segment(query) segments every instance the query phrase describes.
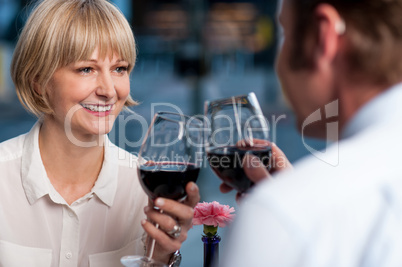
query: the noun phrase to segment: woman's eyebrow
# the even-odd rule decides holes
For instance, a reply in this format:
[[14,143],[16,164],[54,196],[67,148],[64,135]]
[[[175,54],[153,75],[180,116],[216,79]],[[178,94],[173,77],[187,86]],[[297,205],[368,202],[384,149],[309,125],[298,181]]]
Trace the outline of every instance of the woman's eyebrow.
[[[80,62],[91,62],[95,63],[99,62],[95,59],[85,59]],[[114,62],[118,63],[123,62],[128,62],[127,60],[121,59],[118,59]]]

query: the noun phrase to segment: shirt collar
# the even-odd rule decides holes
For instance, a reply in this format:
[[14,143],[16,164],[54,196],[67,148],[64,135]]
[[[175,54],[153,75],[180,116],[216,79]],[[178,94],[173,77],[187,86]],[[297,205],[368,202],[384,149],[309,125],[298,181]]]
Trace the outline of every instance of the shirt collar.
[[[46,195],[50,195],[51,199],[58,204],[66,203],[57,192],[51,184],[47,176],[47,174],[41,158],[39,147],[39,132],[42,122],[38,121],[27,135],[24,142],[21,167],[22,184],[28,201],[32,206],[38,199]],[[91,191],[91,193],[84,196],[84,198],[93,193],[97,195],[99,199],[107,205],[111,207],[117,190],[118,158],[118,149],[105,135],[105,153],[101,171],[95,184]]]
[[373,99],[363,106],[356,114],[347,124],[342,134],[342,138],[348,138],[365,129],[372,126],[389,122],[395,122],[395,118],[399,120],[402,113],[402,84],[397,84],[386,90],[378,96]]
[[30,131],[26,136],[23,147],[21,175],[22,177],[22,184],[25,191],[26,196],[28,200],[31,205],[38,199],[47,194],[49,194],[49,189],[45,181],[48,180],[46,172],[40,155],[38,142],[39,134],[41,124],[38,120],[35,124]]
[[105,134],[104,157],[104,159],[101,171],[95,184],[92,190],[92,192],[96,194],[102,202],[109,206],[112,206],[115,196],[117,190],[118,168],[118,149],[109,139]]

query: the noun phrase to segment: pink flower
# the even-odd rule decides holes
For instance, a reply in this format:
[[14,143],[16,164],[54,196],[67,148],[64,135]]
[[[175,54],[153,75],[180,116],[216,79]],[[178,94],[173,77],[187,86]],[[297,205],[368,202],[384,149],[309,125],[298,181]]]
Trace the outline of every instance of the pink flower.
[[236,210],[232,207],[227,206],[229,205],[222,205],[215,201],[209,203],[205,202],[202,203],[198,203],[194,209],[193,225],[208,225],[216,227],[225,227],[227,223],[233,222],[234,214],[230,214]]

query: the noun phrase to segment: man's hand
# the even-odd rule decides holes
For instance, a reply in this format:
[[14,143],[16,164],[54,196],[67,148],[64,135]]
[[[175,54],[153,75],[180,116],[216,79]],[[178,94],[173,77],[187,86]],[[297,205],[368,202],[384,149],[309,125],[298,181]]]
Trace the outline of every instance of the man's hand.
[[[249,179],[255,183],[258,183],[263,180],[270,178],[273,173],[280,171],[291,169],[293,168],[291,164],[282,150],[273,143],[263,140],[254,140],[254,143],[260,145],[271,145],[272,155],[270,161],[271,169],[270,174],[262,162],[255,155],[247,153],[243,158],[243,162],[244,170]],[[223,182],[220,186],[220,191],[223,193],[227,193],[233,190],[233,188]],[[237,192],[236,199],[238,202],[242,198],[243,194]]]

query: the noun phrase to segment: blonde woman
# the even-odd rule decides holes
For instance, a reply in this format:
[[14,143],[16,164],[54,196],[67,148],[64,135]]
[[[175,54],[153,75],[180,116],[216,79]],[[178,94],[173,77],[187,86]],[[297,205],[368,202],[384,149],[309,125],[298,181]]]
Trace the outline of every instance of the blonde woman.
[[[155,238],[157,243],[154,258],[176,267],[174,254],[185,240],[193,215],[192,209],[199,199],[198,187],[193,182],[187,185],[188,198],[183,204],[165,198],[155,202],[165,213],[159,214],[148,207],[148,200],[139,183],[133,158],[126,152],[110,143],[106,135],[112,129],[115,119],[123,108],[135,104],[130,95],[129,73],[133,68],[137,57],[133,34],[124,16],[111,4],[104,0],[45,0],[38,3],[31,14],[19,38],[12,61],[11,74],[19,97],[24,106],[39,118],[30,132],[0,144],[0,266],[97,266],[121,266],[120,261],[121,256],[144,253],[144,236]],[[176,238],[166,233],[176,228],[178,223],[182,233]],[[151,222],[160,223],[160,229],[156,229]]]

